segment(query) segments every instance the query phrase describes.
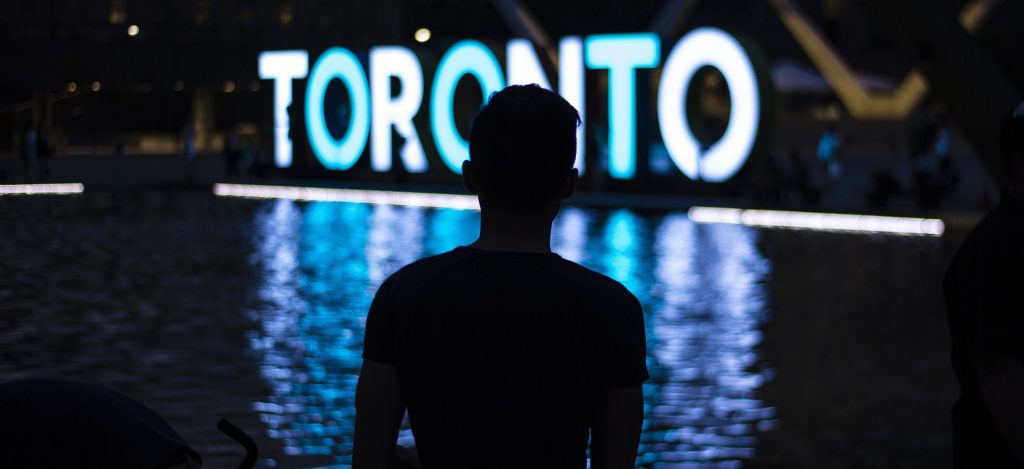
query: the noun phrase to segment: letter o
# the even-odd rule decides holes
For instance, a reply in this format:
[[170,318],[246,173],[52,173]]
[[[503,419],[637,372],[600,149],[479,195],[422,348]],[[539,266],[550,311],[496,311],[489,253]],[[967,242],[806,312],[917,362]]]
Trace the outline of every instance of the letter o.
[[[748,54],[734,37],[717,28],[704,27],[693,30],[682,38],[672,50],[665,64],[659,85],[658,106],[659,125],[668,153],[678,168],[690,179],[711,182],[723,182],[734,176],[742,167],[748,158],[757,138],[761,116],[760,95],[757,78]],[[731,99],[730,118],[725,132],[720,140],[716,142],[701,156],[699,142],[693,134],[686,119],[686,97],[693,75],[704,66],[714,67],[721,72],[728,86]]]
[[440,60],[432,86],[430,111],[432,134],[442,160],[454,173],[461,174],[461,165],[469,156],[468,142],[459,135],[454,119],[452,107],[455,89],[460,78],[467,74],[473,75],[480,83],[485,105],[491,94],[504,88],[504,79],[500,65],[492,52],[482,43],[472,40],[463,40],[452,46]]
[[[334,170],[347,170],[357,161],[364,151],[370,129],[369,98],[369,87],[364,69],[354,54],[347,49],[336,47],[327,50],[319,57],[313,68],[308,81],[305,102],[306,127],[311,147],[318,159],[326,168]],[[346,135],[340,139],[335,139],[328,130],[324,116],[324,97],[329,81],[335,78],[340,79],[347,89],[351,100],[350,121]]]

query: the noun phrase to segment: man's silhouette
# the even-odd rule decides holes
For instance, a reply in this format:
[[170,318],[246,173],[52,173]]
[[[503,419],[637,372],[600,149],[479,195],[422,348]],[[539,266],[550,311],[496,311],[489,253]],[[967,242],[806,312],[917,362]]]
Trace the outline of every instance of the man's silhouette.
[[407,410],[423,468],[585,468],[589,436],[593,468],[633,468],[643,419],[642,381],[646,381],[644,321],[638,300],[618,282],[559,257],[550,250],[551,225],[563,200],[573,195],[579,176],[573,166],[579,115],[564,99],[535,85],[512,86],[493,95],[474,121],[470,138],[470,159],[462,165],[465,186],[478,196],[481,208],[481,234],[475,243],[406,266],[383,283],[374,300],[367,319],[363,366],[358,385],[354,465],[357,469],[385,467],[391,457],[403,412]]
[[958,251],[946,275],[944,286],[947,313],[951,328],[953,366],[962,391],[953,409],[954,445],[954,466],[960,468],[1003,468],[1024,467],[1024,303],[1021,299],[1024,292],[1024,103],[1005,120],[1000,133],[1000,146],[1009,186],[998,206],[979,223]]

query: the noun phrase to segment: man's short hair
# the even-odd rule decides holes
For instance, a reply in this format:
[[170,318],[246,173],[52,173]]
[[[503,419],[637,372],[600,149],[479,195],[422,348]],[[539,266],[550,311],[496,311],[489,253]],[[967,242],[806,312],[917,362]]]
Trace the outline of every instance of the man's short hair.
[[1015,107],[1003,121],[1001,126],[999,138],[1000,150],[1005,171],[1011,180],[1015,177],[1014,173],[1020,165],[1024,164],[1024,101]]
[[510,86],[492,95],[489,101],[474,119],[469,141],[470,159],[474,165],[481,196],[495,204],[509,208],[537,209],[556,199],[560,187],[574,164],[576,151],[576,133],[581,121],[577,110],[558,94],[532,84]]

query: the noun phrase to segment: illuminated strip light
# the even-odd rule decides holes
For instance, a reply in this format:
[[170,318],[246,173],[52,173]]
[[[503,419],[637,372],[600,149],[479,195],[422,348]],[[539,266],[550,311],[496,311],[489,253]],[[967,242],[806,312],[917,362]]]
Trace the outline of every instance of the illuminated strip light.
[[698,223],[713,223],[740,224],[749,226],[838,231],[940,236],[944,233],[945,225],[943,221],[938,219],[910,218],[845,214],[736,209],[730,208],[693,207],[688,212],[689,219]]
[[253,198],[271,198],[310,201],[325,201],[395,205],[466,210],[479,210],[477,197],[469,195],[426,193],[374,190],[368,190],[262,185],[232,184],[216,183],[213,187],[214,195]]
[[0,195],[25,195],[48,194],[78,194],[84,192],[84,185],[80,183],[59,183],[57,184],[29,184],[7,185],[0,185]]

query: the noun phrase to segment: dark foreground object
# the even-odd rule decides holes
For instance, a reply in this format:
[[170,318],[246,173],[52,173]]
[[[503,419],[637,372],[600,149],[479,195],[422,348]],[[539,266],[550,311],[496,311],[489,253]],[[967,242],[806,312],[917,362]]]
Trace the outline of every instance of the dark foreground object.
[[5,468],[56,468],[89,467],[115,469],[159,469],[200,460],[198,454],[188,446],[175,430],[150,408],[117,392],[97,386],[66,381],[34,379],[9,382],[0,386],[0,439]]
[[985,397],[985,386],[991,391],[992,384],[981,384],[986,379],[992,382],[994,373],[1006,362],[1018,364],[1021,359],[1024,319],[1020,307],[1020,268],[1024,259],[1024,204],[1009,194],[1004,194],[1002,201],[970,234],[954,258],[945,280],[946,307],[951,330],[953,367],[960,385],[961,394],[953,409],[954,468],[981,467],[1021,467],[1004,431],[1000,431],[998,421],[1001,403]]

